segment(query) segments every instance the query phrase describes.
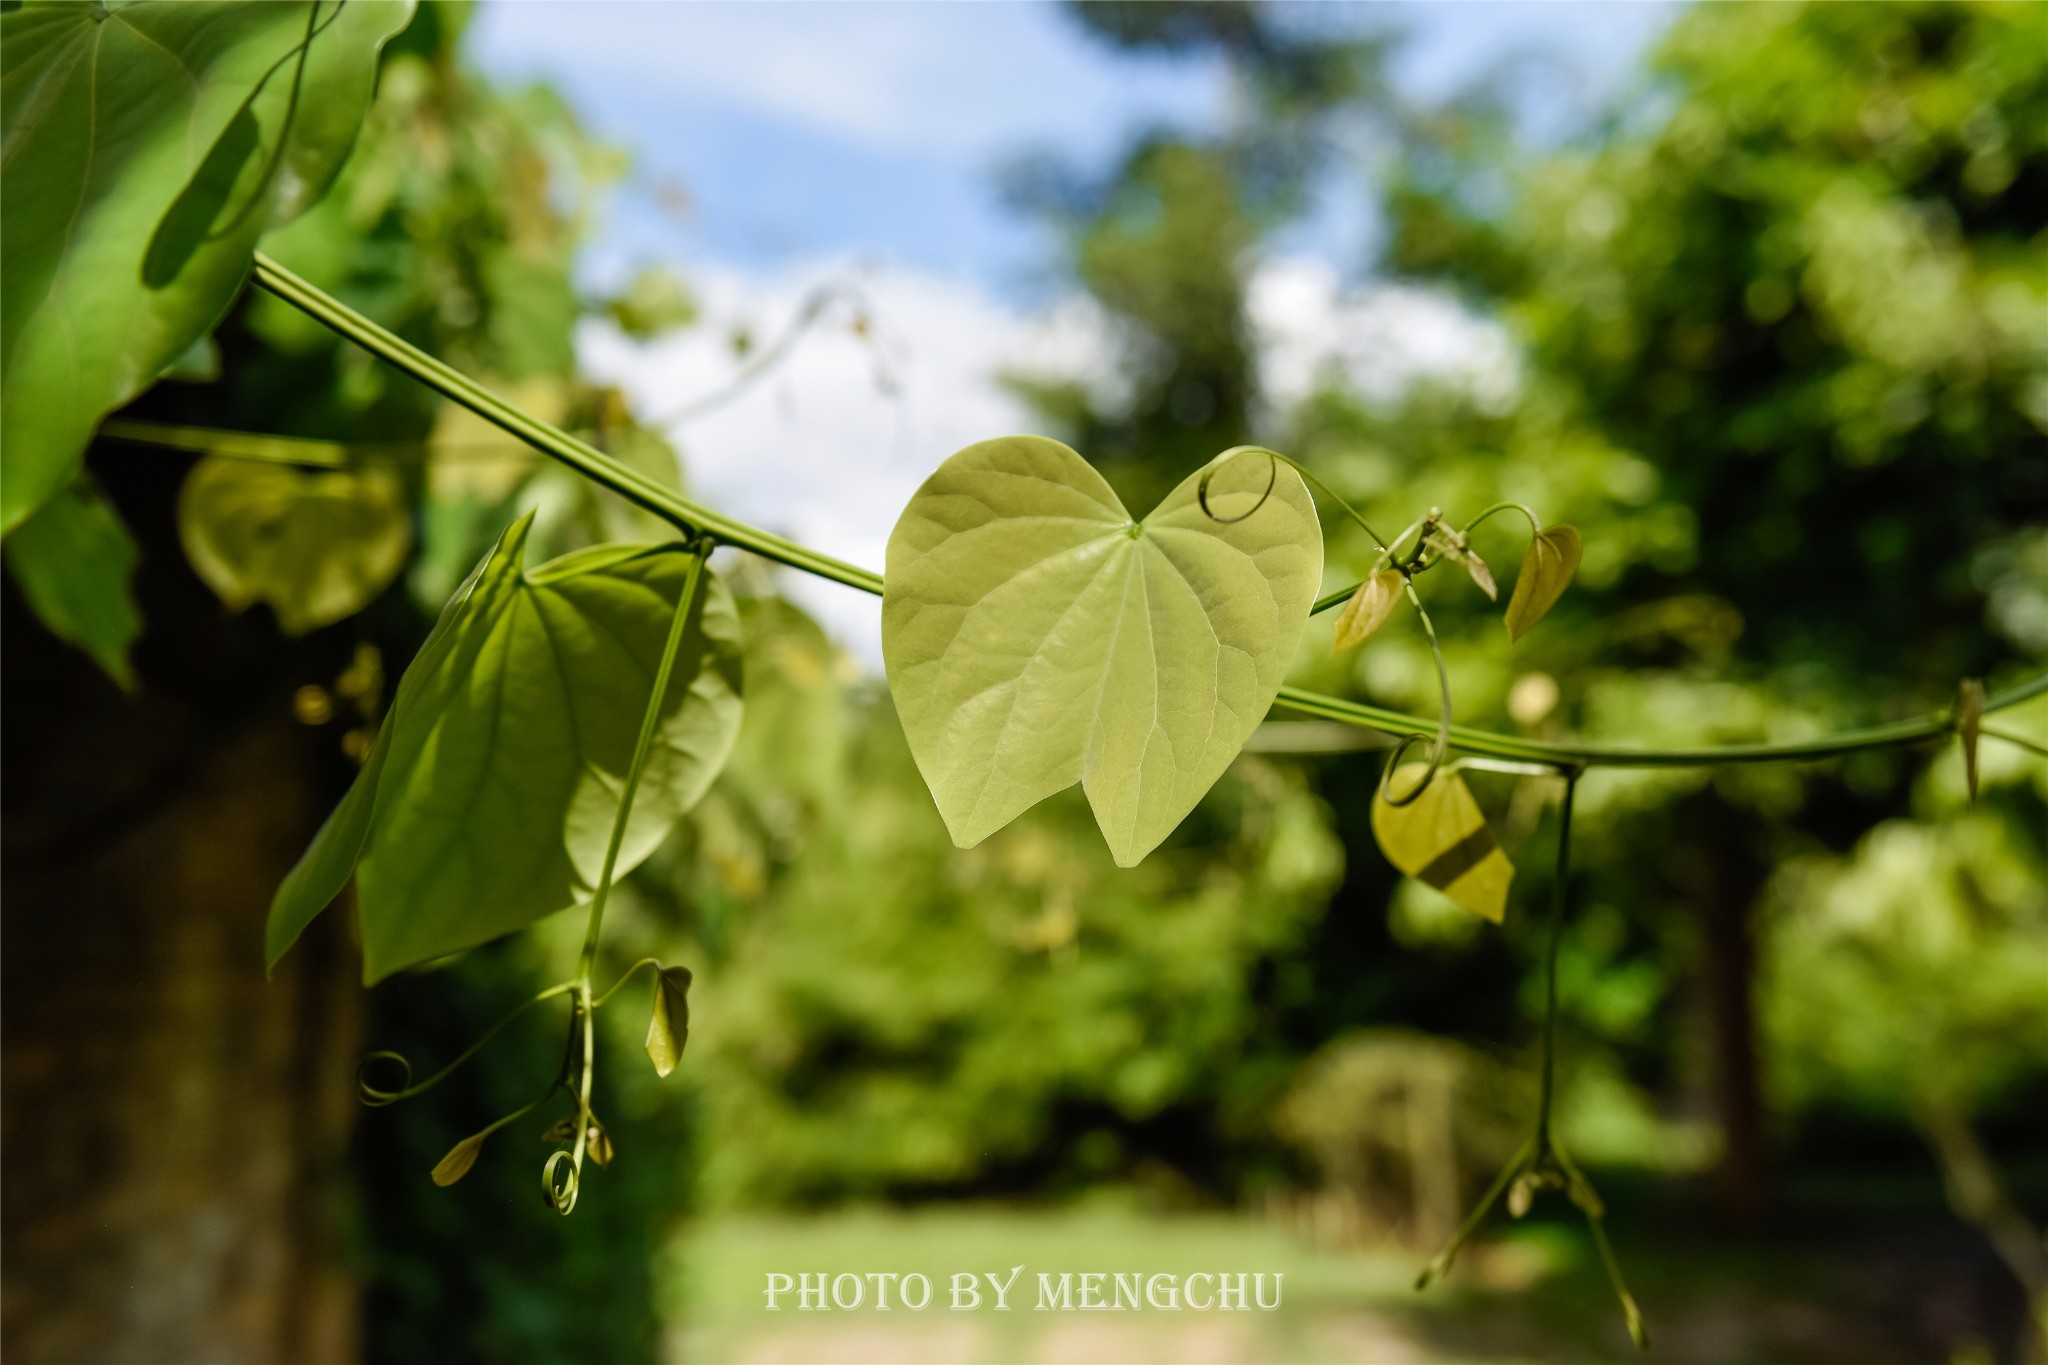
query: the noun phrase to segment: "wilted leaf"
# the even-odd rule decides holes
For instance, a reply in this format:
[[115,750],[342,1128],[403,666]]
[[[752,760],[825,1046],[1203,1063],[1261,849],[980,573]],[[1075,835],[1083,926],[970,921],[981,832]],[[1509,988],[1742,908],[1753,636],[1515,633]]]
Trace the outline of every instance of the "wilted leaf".
[[[1426,789],[1408,805],[1396,806],[1376,794],[1370,819],[1376,839],[1385,856],[1397,869],[1443,892],[1457,904],[1497,924],[1502,921],[1513,869],[1460,774],[1440,769]],[[1403,764],[1388,784],[1397,795],[1408,793],[1427,771],[1426,763]]]
[[1167,836],[1223,772],[1264,717],[1292,660],[1320,577],[1322,536],[1302,478],[1290,468],[1242,458],[1219,472],[1208,493],[1215,520],[1197,502],[1198,473],[1183,483],[1141,522],[1133,519],[1101,476],[1072,450],[1050,439],[1020,435],[972,445],[946,460],[910,501],[889,539],[882,642],[892,693],[914,756],[957,846],[973,846],[1042,799],[1079,780],[1118,864],[1131,867]]
[[1581,560],[1582,544],[1579,532],[1571,525],[1559,524],[1541,530],[1533,536],[1519,572],[1505,618],[1511,641],[1519,640],[1551,609],[1571,581]]
[[[518,567],[531,516],[511,527],[456,594],[402,681],[362,773],[274,898],[266,938],[272,965],[355,872],[366,981],[480,943],[589,898],[600,873],[619,795],[688,566],[687,555],[661,547],[607,546],[576,552],[525,574]],[[724,584],[709,574],[684,641],[619,856],[618,877],[642,861],[705,791],[730,751],[740,720],[740,653],[736,615]]]
[[1360,644],[1378,630],[1390,616],[1402,596],[1405,580],[1399,572],[1389,569],[1374,574],[1363,582],[1341,610],[1334,627],[1333,649],[1342,650]]
[[135,681],[127,653],[142,627],[129,587],[139,550],[115,512],[81,479],[49,499],[5,541],[5,559],[28,605],[55,635],[85,650],[123,689],[132,689]]
[[144,389],[214,325],[240,286],[261,233],[298,213],[322,193],[345,158],[373,89],[378,49],[410,18],[410,3],[354,0],[345,3],[27,4],[0,16],[0,120],[6,151],[0,166],[0,254],[8,275],[0,301],[0,528],[9,531],[71,480],[98,418]]
[[1978,753],[1985,696],[1981,680],[1965,679],[1959,686],[1957,718],[1957,731],[1961,742],[1965,766],[1966,782],[1970,800],[1974,803],[1979,787],[1979,768]]
[[464,1139],[451,1149],[433,1169],[431,1176],[436,1185],[444,1187],[452,1185],[464,1177],[474,1166],[488,1133],[479,1133]]
[[687,1039],[689,1018],[687,993],[693,977],[686,967],[660,969],[654,994],[652,1013],[644,1047],[659,1077],[667,1077],[680,1061]]
[[404,564],[412,543],[411,520],[397,475],[382,468],[309,472],[282,465],[209,455],[194,466],[179,494],[179,536],[193,568],[231,610],[239,611],[258,601],[270,606],[285,634],[297,636],[355,614],[387,587]]

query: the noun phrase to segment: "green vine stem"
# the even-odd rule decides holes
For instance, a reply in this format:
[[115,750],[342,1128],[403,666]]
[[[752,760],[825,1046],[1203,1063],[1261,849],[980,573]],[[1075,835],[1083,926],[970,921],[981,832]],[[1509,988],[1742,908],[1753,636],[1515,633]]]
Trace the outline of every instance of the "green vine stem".
[[548,1205],[565,1216],[574,1210],[594,1121],[590,1099],[595,1074],[595,1008],[648,960],[637,963],[602,998],[592,998],[591,983],[605,911],[632,808],[654,741],[681,646],[700,596],[705,563],[715,542],[701,535],[689,549],[689,564],[623,785],[591,907],[573,988],[576,1002],[572,1025],[572,1057],[579,1034],[581,1055],[575,1089],[577,1107],[573,1148],[551,1154],[541,1174]]
[[1415,1285],[1421,1291],[1448,1273],[1457,1255],[1505,1193],[1512,1217],[1522,1217],[1537,1191],[1560,1188],[1585,1217],[1610,1284],[1622,1307],[1631,1339],[1639,1349],[1648,1350],[1648,1334],[1639,1308],[1627,1287],[1604,1227],[1604,1206],[1595,1190],[1556,1138],[1553,1121],[1556,1093],[1556,1040],[1559,1009],[1558,965],[1562,936],[1570,911],[1570,840],[1575,794],[1582,770],[1574,767],[1558,771],[1565,784],[1560,806],[1550,922],[1544,954],[1544,1006],[1541,1038],[1540,1085],[1534,1130],[1445,1245],[1421,1270]]
[[[513,436],[683,530],[702,533],[784,565],[878,596],[882,591],[882,575],[807,548],[706,508],[659,484],[562,431],[531,416],[439,360],[418,349],[258,252],[252,277],[255,284]],[[1751,744],[1661,749],[1546,743],[1453,725],[1448,734],[1452,748],[1495,758],[1584,766],[1685,767],[1741,763],[1815,760],[1944,737],[1954,730],[1953,712],[1942,711],[1915,719],[1787,744]],[[1431,734],[1437,725],[1405,713],[1284,686],[1275,703],[1299,712],[1396,735]],[[2048,672],[1986,699],[1986,715],[2048,692]],[[1342,602],[1355,588],[1318,601],[1317,610]]]

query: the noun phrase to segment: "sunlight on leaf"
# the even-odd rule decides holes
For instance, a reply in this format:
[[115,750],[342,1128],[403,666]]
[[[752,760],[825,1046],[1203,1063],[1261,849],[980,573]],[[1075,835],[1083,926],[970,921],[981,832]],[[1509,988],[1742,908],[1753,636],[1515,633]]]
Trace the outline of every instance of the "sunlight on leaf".
[[687,1040],[689,1016],[687,992],[693,977],[686,967],[662,968],[657,978],[651,1018],[644,1046],[658,1076],[667,1077],[679,1062]]
[[[457,593],[400,683],[394,705],[356,782],[277,894],[266,938],[272,965],[355,872],[366,981],[477,944],[589,899],[598,878],[628,765],[689,562],[673,547],[605,546],[579,551],[523,574],[518,567],[532,516],[511,527]],[[735,606],[721,581],[710,575],[688,630],[619,856],[618,876],[645,859],[708,787],[731,749],[740,721],[741,654]]]
[[971,847],[1047,796],[1080,781],[1118,865],[1133,866],[1166,837],[1217,780],[1267,713],[1295,653],[1322,570],[1321,535],[1308,490],[1293,469],[1244,458],[1220,468],[1208,493],[1215,520],[1197,505],[1198,471],[1138,523],[1103,478],[1073,450],[1047,438],[1020,435],[971,445],[944,462],[909,502],[888,543],[882,638],[889,682],[912,751],[957,846]]
[[25,5],[0,17],[0,114],[7,149],[0,175],[0,254],[8,273],[0,315],[0,525],[7,532],[70,481],[98,418],[141,392],[213,326],[239,289],[261,233],[299,213],[325,190],[348,153],[374,84],[378,50],[411,17],[411,3],[356,0],[346,6],[293,4]]
[[285,466],[215,456],[201,460],[188,475],[178,500],[178,533],[192,567],[232,611],[260,602],[270,605],[284,634],[297,636],[355,614],[387,587],[405,563],[412,541],[411,519],[398,476],[388,469],[307,472]]
[[[1444,893],[1457,904],[1494,923],[1503,921],[1507,894],[1514,870],[1460,773],[1440,770],[1416,799],[1404,806],[1395,806],[1376,794],[1370,820],[1378,845],[1393,866]],[[1402,764],[1389,783],[1397,795],[1412,790],[1428,771],[1427,763]]]
[[1399,572],[1389,569],[1372,575],[1362,583],[1340,612],[1334,627],[1333,649],[1340,651],[1360,644],[1373,634],[1388,620],[1402,596],[1405,580]]
[[1533,536],[1519,571],[1505,618],[1511,641],[1518,641],[1553,607],[1571,581],[1581,560],[1582,544],[1580,533],[1571,525],[1559,524],[1541,530]]

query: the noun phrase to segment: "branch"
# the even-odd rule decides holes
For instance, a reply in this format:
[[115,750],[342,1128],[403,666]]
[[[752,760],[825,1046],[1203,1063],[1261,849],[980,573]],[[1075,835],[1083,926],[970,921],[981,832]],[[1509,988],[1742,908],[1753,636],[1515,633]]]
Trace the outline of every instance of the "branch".
[[[709,509],[659,484],[564,431],[532,417],[443,362],[418,349],[258,252],[252,277],[255,284],[513,436],[688,533],[701,533],[801,571],[876,595],[883,591],[882,576]],[[1656,750],[1538,742],[1465,727],[1450,727],[1450,747],[1490,757],[1565,765],[1659,767],[1692,767],[1739,763],[1815,760],[1942,737],[1953,730],[1953,716],[1940,711],[1912,720],[1789,744],[1751,744]],[[1433,735],[1438,722],[1292,687],[1281,688],[1275,705],[1395,735]],[[2048,692],[2048,673],[1989,698],[1982,709],[1987,714]]]

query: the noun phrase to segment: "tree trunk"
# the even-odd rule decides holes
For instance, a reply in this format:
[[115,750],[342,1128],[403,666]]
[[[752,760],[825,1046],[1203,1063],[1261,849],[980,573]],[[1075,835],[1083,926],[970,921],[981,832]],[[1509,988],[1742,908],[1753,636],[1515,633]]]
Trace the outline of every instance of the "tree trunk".
[[325,812],[307,732],[275,705],[253,722],[208,723],[201,708],[150,693],[128,698],[28,622],[18,598],[8,602],[4,897],[4,1023],[0,1023],[0,1199],[6,1269],[0,1336],[9,1365],[63,1362],[332,1362],[356,1358],[355,1292],[336,1226],[347,1199],[346,1150],[359,999],[339,917],[328,917],[267,983],[260,949],[268,898]]
[[1741,815],[1710,794],[1695,807],[1699,860],[1696,891],[1713,1112],[1721,1130],[1722,1150],[1715,1177],[1722,1212],[1734,1225],[1751,1226],[1761,1218],[1770,1199],[1769,1173],[1755,1008],[1757,949],[1754,915],[1766,868],[1746,843]]

